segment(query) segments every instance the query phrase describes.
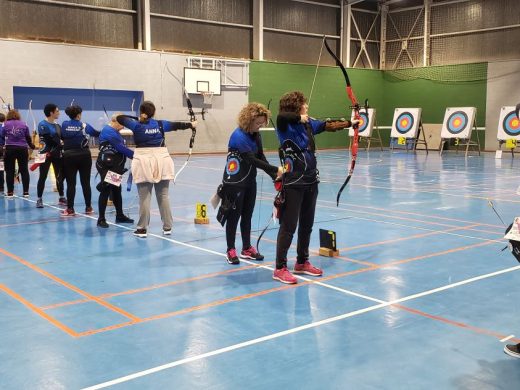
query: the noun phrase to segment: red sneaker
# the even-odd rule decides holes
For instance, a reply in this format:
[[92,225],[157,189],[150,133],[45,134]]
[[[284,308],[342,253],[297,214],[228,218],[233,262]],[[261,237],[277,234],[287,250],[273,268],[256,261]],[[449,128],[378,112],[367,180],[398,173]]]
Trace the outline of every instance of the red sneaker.
[[297,280],[285,266],[284,268],[280,269],[275,269],[274,273],[273,274],[273,279],[277,280],[283,283],[290,284],[297,284]]
[[241,251],[240,258],[245,259],[249,259],[261,261],[264,260],[264,256],[257,252],[256,248],[254,246],[250,246],[250,247],[246,249]]
[[85,214],[88,214],[89,215],[94,213],[94,209],[91,207],[86,207],[85,210]]
[[60,197],[58,201],[58,204],[61,206],[67,206],[67,199],[64,197]]
[[66,208],[68,209],[63,210],[60,215],[63,217],[70,217],[75,216],[75,212],[74,209],[70,208]]
[[308,261],[307,260],[304,264],[300,264],[296,263],[293,272],[296,274],[304,274],[312,276],[321,276],[324,272],[320,269],[315,267]]

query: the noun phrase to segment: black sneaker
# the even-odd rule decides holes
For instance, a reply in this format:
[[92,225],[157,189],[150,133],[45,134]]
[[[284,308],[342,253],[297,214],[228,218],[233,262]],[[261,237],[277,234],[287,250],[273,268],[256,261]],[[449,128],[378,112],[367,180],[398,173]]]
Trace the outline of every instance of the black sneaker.
[[237,255],[236,250],[235,248],[232,248],[228,250],[226,254],[227,254],[227,261],[230,265],[231,264],[235,265],[240,263],[239,259]]
[[134,236],[136,236],[142,238],[146,238],[147,236],[147,230],[145,229],[137,229],[133,232]]
[[98,219],[97,224],[98,227],[104,228],[108,228],[109,226],[105,219]]
[[134,220],[130,218],[125,215],[119,215],[121,216],[116,216],[115,222],[118,223],[127,223],[131,224],[134,223]]
[[36,208],[42,208],[44,207],[42,198],[38,198],[36,202]]
[[28,198],[29,197],[29,193],[28,192],[24,192],[23,195],[24,198]]
[[504,352],[509,355],[513,357],[520,358],[520,344],[509,344],[504,347]]

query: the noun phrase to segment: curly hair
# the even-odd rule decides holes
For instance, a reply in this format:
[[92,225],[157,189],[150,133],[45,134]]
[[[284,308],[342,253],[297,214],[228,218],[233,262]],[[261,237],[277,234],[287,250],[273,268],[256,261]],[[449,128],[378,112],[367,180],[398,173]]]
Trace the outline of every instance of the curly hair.
[[279,107],[279,112],[292,112],[297,114],[301,114],[300,113],[302,106],[308,102],[304,95],[301,91],[293,91],[285,94],[280,98]]
[[238,126],[242,129],[247,131],[250,128],[252,121],[258,117],[265,117],[265,122],[267,123],[271,114],[267,107],[262,104],[258,103],[252,102],[243,107],[240,112],[238,118]]

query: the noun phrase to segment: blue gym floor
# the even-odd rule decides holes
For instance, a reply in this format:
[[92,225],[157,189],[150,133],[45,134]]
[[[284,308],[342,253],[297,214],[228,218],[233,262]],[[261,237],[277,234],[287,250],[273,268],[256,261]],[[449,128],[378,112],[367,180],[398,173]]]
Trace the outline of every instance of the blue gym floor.
[[[345,178],[350,159],[345,151],[319,152],[320,191],[311,246],[313,263],[325,270],[322,278],[300,278],[296,286],[285,285],[271,279],[278,225],[270,228],[259,245],[265,262],[242,261],[239,266],[228,265],[225,259],[225,234],[210,206],[210,225],[194,225],[195,202],[208,203],[221,179],[226,156],[194,156],[170,191],[174,217],[173,236],[164,237],[155,199],[148,239],[134,238],[131,226],[112,225],[104,230],[96,227],[97,215],[62,218],[49,179],[44,197],[45,209],[35,209],[37,172],[31,174],[31,198],[0,199],[0,389],[73,389],[110,387],[124,389],[520,389],[520,361],[503,354],[504,343],[520,342],[520,267],[508,250],[502,252],[504,227],[487,202],[490,198],[507,225],[520,213],[520,196],[515,193],[520,181],[520,161],[507,154],[499,161],[491,154],[480,157],[444,153],[360,152],[353,178],[344,191],[339,208],[335,205],[336,192]],[[273,187],[266,175],[259,172],[257,204],[253,218],[253,242],[267,222],[272,208]],[[320,227],[336,231],[339,258],[318,257]],[[131,217],[137,218],[136,188],[124,192],[124,205]],[[85,210],[78,179],[76,212]],[[174,158],[178,169],[185,162],[185,155]],[[94,171],[92,176],[94,207],[97,211]],[[114,222],[113,208],[108,209],[108,222]],[[294,262],[294,245],[290,252],[290,267]]]

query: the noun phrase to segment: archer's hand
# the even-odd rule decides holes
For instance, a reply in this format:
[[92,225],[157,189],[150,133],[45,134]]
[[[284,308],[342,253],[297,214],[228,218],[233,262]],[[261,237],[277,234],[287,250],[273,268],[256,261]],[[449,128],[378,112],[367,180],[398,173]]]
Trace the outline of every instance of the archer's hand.
[[196,120],[192,121],[191,122],[191,128],[194,129],[197,127],[198,121]]
[[303,123],[307,123],[309,120],[309,116],[307,114],[304,114],[300,115],[300,122]]
[[281,166],[279,167],[278,168],[276,179],[280,179],[282,176],[284,172],[283,166],[282,168]]
[[360,121],[361,120],[354,119],[350,122],[352,123],[352,127],[358,125],[359,125]]

